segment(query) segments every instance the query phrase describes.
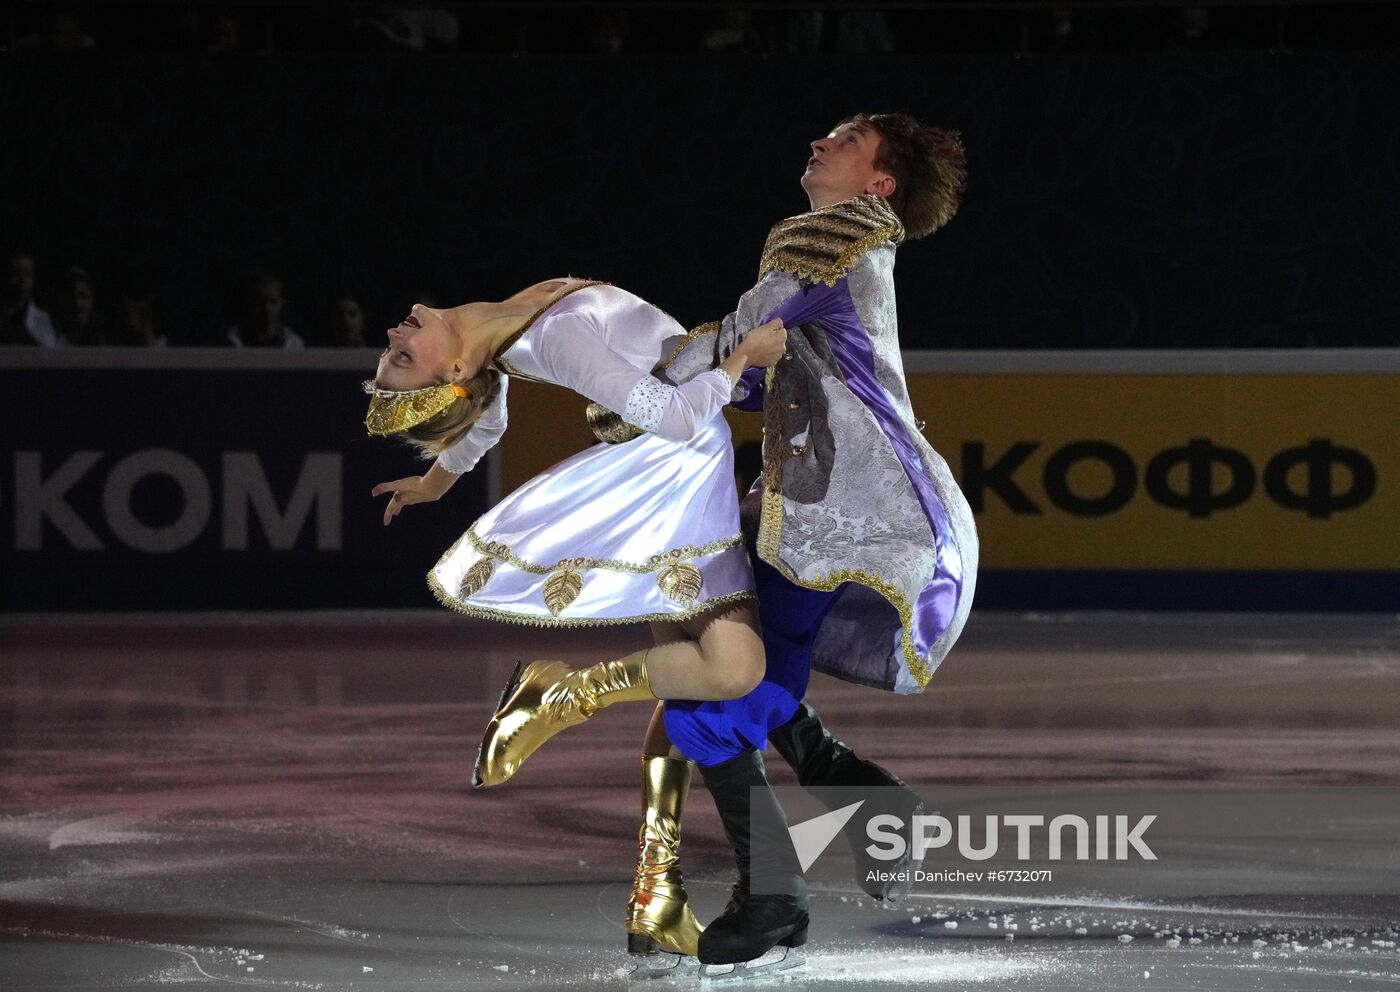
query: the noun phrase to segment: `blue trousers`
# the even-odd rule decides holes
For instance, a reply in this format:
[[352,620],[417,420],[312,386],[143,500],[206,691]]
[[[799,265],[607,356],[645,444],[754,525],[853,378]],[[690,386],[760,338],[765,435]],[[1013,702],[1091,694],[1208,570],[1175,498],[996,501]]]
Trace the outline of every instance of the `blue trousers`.
[[769,731],[791,718],[806,692],[810,676],[813,639],[830,607],[842,593],[840,588],[831,592],[814,591],[794,584],[773,567],[759,559],[750,544],[750,556],[754,570],[761,630],[766,659],[765,675],[759,685],[745,696],[725,701],[667,700],[664,710],[664,723],[671,741],[684,755],[702,765],[716,765],[750,748],[765,749]]

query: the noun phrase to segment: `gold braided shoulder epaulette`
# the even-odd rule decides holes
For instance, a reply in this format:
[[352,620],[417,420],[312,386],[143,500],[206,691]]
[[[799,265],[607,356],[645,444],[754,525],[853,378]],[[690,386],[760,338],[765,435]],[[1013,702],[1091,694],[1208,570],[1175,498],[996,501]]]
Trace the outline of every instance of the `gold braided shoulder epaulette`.
[[902,223],[884,198],[873,194],[865,194],[842,202],[783,220],[771,229],[763,250],[758,279],[775,270],[785,271],[799,278],[834,285],[864,253],[885,242],[892,242],[897,245],[905,238]]

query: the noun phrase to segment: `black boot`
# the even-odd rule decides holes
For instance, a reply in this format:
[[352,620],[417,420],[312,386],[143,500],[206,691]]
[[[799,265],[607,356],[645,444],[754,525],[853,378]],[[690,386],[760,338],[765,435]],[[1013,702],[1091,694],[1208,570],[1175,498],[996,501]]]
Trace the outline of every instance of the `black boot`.
[[786,817],[767,781],[760,752],[749,750],[720,764],[698,768],[712,796],[736,856],[739,877],[727,908],[699,935],[698,960],[706,964],[728,964],[756,959],[778,945],[795,949],[805,943],[808,924],[807,887],[789,834]]
[[[897,874],[911,869],[912,817],[923,810],[923,800],[900,779],[879,765],[861,758],[848,746],[831,735],[823,725],[819,716],[809,704],[801,703],[791,719],[769,733],[769,741],[794,770],[801,785],[831,809],[852,802],[851,796],[838,794],[832,789],[857,788],[869,790],[871,794],[860,815],[849,822],[845,831],[857,867],[857,880],[863,890],[877,900],[900,897],[909,889],[907,884],[891,880],[879,881],[880,873]],[[869,817],[877,814],[891,814],[899,817],[906,826],[901,832],[906,843],[905,859],[894,862],[874,859],[865,850],[871,843],[863,828]]]

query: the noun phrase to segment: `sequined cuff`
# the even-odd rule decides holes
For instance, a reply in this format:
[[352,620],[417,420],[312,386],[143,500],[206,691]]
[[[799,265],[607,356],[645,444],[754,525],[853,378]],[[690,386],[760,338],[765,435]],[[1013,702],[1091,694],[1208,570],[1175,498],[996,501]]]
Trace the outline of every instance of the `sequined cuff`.
[[638,381],[629,395],[623,414],[623,421],[654,433],[662,423],[662,418],[675,387],[663,383],[649,376]]

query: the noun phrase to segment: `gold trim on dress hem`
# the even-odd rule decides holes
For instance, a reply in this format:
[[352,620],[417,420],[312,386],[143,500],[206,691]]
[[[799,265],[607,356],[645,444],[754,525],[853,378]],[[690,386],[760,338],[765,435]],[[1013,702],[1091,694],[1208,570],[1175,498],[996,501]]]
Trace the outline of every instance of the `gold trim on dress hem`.
[[467,616],[541,628],[580,628],[614,626],[648,622],[681,622],[703,614],[716,607],[756,599],[756,594],[749,589],[708,599],[688,609],[671,613],[651,613],[619,618],[596,618],[592,617],[568,618],[513,614],[505,611],[462,602],[449,594],[432,571],[427,576],[429,588],[441,605]]
[[703,585],[703,576],[699,569],[688,562],[677,561],[667,565],[657,577],[657,585],[669,599],[684,606],[689,606],[701,592]]

